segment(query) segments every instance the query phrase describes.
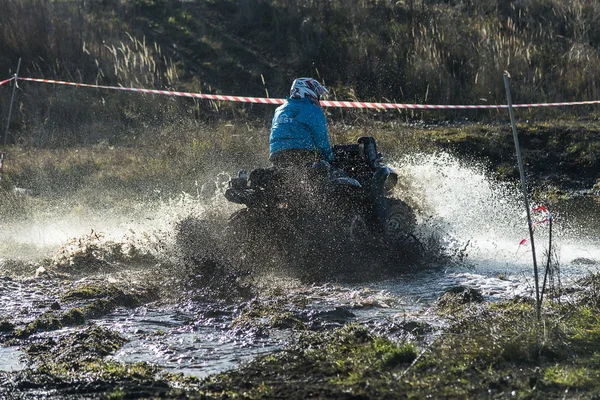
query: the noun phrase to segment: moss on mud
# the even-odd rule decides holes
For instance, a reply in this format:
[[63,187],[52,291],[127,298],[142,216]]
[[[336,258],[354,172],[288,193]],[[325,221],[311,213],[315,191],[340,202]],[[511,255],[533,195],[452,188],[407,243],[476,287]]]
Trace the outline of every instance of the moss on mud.
[[[439,299],[431,310],[444,316],[447,324],[444,328],[426,335],[405,335],[395,340],[346,319],[342,327],[299,331],[293,324],[282,328],[295,330],[287,346],[280,351],[260,356],[236,369],[199,380],[166,373],[158,367],[144,363],[128,364],[105,359],[126,341],[117,333],[92,325],[58,337],[31,339],[25,350],[33,366],[29,371],[11,374],[8,388],[42,388],[64,394],[105,394],[118,398],[158,397],[167,398],[403,398],[564,398],[599,398],[600,387],[600,274],[592,274],[578,282],[561,296],[554,294],[543,305],[540,319],[536,319],[534,302],[529,298],[521,297],[495,302],[483,301],[479,295],[469,290],[450,290]],[[241,323],[269,319],[285,308],[296,310],[294,315],[300,316],[303,307],[291,298],[268,295],[264,304],[253,300],[240,313]],[[279,328],[271,322],[266,328]]]
[[105,296],[114,290],[115,288],[105,285],[91,284],[73,288],[64,293],[61,297],[61,301],[74,301],[88,299],[93,299]]
[[97,360],[108,355],[112,354],[120,348],[126,342],[125,338],[116,332],[92,324],[73,333],[66,334],[56,338],[42,338],[25,347],[25,351],[30,361],[42,365],[46,365],[47,369],[55,371],[66,369],[78,369],[78,363],[93,360]]
[[14,328],[14,324],[7,320],[3,319],[4,320],[0,320],[0,332],[11,332]]
[[438,309],[438,313],[442,315],[459,311],[465,304],[476,303],[480,303],[484,301],[484,298],[480,291],[476,289],[460,286],[456,286],[445,291],[436,302],[434,306]]
[[230,328],[239,331],[245,332],[258,329],[260,330],[272,328],[281,329],[308,330],[307,318],[302,315],[300,311],[307,304],[299,304],[292,300],[278,297],[270,298],[255,299],[247,303],[242,309],[240,313],[231,323]]
[[[93,325],[59,337],[39,339],[25,347],[25,352],[33,368],[13,374],[12,378],[7,384],[14,388],[29,389],[59,390],[62,397],[87,395],[91,397],[130,398],[143,398],[159,396],[178,397],[181,393],[180,386],[188,386],[194,383],[195,379],[167,373],[155,366],[145,363],[123,363],[112,360],[106,360],[106,356],[114,354],[127,340],[117,332]],[[190,388],[189,393],[194,392]],[[0,395],[4,393],[0,389]]]
[[368,330],[354,324],[333,331],[320,333],[308,332],[298,337],[297,341],[281,352],[261,357],[237,371],[216,375],[202,382],[201,389],[204,393],[214,396],[234,396],[238,394],[252,398],[275,398],[284,397],[289,398],[371,396],[377,394],[379,397],[392,394],[394,388],[383,383],[393,378],[393,374],[405,368],[417,357],[417,348],[411,343],[398,343],[384,337],[372,335]]
[[61,301],[68,303],[83,303],[82,309],[86,317],[93,318],[103,315],[117,307],[136,307],[156,298],[156,289],[151,287],[135,287],[131,286],[125,287],[116,284],[106,283],[93,283],[74,287],[65,292],[61,297]]
[[[482,302],[478,297],[473,301],[454,302],[446,310],[449,326],[425,342],[394,342],[384,337],[375,335],[356,325],[350,325],[332,332],[303,334],[281,352],[261,357],[236,371],[213,376],[202,383],[202,390],[217,396],[242,394],[250,398],[275,398],[283,396],[290,398],[320,397],[405,398],[561,398],[567,393],[578,398],[594,398],[600,395],[600,385],[597,379],[600,373],[600,310],[596,302],[598,290],[577,292],[576,302],[569,303],[553,300],[545,302],[539,322],[535,316],[535,306],[529,298],[519,298],[498,302]],[[588,288],[600,283],[600,276],[592,275],[583,282]]]
[[117,284],[101,283],[76,283],[60,297],[63,307],[57,302],[52,303],[49,308],[30,322],[20,325],[18,321],[9,322],[4,320],[0,325],[0,332],[8,333],[11,338],[23,339],[39,332],[57,330],[65,327],[83,325],[87,320],[101,317],[111,312],[118,307],[124,307],[131,308],[139,306],[156,298],[155,289],[147,287],[121,287]]

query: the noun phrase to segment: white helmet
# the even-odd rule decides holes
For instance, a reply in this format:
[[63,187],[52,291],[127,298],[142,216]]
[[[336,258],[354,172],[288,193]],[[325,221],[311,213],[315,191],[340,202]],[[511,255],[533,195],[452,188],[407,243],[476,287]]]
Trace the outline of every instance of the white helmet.
[[318,104],[321,96],[327,94],[329,91],[316,80],[312,78],[298,78],[293,81],[290,91],[290,98],[307,98],[311,99],[314,103]]

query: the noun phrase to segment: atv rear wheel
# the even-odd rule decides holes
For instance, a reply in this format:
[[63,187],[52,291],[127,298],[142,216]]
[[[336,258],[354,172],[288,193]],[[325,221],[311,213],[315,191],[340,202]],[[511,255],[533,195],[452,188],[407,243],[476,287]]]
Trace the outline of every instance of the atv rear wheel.
[[260,228],[260,220],[257,215],[253,213],[246,207],[235,212],[230,217],[225,232],[225,236],[231,255],[243,265],[242,269],[252,270],[257,260],[261,258],[255,245],[263,240],[263,232]]
[[405,238],[413,235],[414,230],[416,226],[416,216],[411,208],[402,200],[394,198],[387,198],[387,213],[385,229],[386,236],[390,238]]

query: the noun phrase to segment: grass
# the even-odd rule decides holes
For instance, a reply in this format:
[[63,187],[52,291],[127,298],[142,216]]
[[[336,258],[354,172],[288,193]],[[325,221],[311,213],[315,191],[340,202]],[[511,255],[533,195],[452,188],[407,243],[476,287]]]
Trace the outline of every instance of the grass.
[[242,167],[264,165],[268,157],[268,133],[265,129],[238,124],[228,124],[215,127],[197,125],[173,127],[155,134],[143,133],[138,137],[125,139],[125,143],[74,147],[54,149],[14,146],[8,148],[2,185],[6,190],[15,187],[27,189],[29,195],[3,190],[0,196],[0,215],[9,220],[27,217],[32,210],[43,208],[50,209],[61,204],[63,208],[91,207],[95,209],[128,207],[126,199],[152,204],[184,192],[196,195],[205,181],[214,181],[218,173],[224,170],[235,172]]
[[[462,301],[441,309],[450,320],[449,326],[429,342],[395,341],[369,333],[364,327],[352,325],[327,333],[304,333],[280,353],[260,357],[239,370],[214,376],[201,383],[203,390],[220,387],[221,393],[235,394],[244,389],[249,398],[274,397],[284,392],[294,399],[309,396],[334,397],[345,394],[370,398],[394,397],[401,393],[409,398],[478,398],[491,396],[495,398],[556,398],[568,393],[585,398],[593,398],[600,393],[598,360],[600,356],[598,337],[600,329],[596,303],[590,300],[589,290],[579,289],[568,304],[553,299],[546,302],[539,323],[535,318],[534,304],[529,300],[520,298],[494,303]],[[589,276],[588,281],[598,282],[598,274]],[[591,297],[596,298],[599,294],[594,290]],[[312,378],[303,380],[307,373]]]

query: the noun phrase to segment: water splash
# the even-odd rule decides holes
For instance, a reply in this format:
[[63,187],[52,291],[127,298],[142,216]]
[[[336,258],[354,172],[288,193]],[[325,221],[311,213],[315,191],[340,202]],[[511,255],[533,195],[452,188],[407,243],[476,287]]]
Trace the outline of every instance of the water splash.
[[[467,244],[468,262],[481,270],[497,273],[529,271],[531,267],[531,255],[529,245],[518,245],[528,234],[522,199],[518,183],[505,183],[495,180],[481,163],[463,161],[443,151],[433,154],[410,154],[393,164],[400,174],[398,195],[419,212],[422,237],[434,234],[442,239],[443,245],[460,249]],[[145,245],[151,247],[160,241],[157,252],[166,245],[173,246],[173,226],[186,218],[223,220],[240,206],[226,201],[222,194],[229,177],[225,172],[196,185],[197,190],[165,198],[159,196],[151,201],[130,201],[99,210],[76,208],[43,208],[36,210],[28,220],[12,224],[0,223],[0,258],[40,259],[49,256],[70,239],[80,237],[93,231],[102,233],[107,240],[120,241],[134,241],[138,247]],[[556,211],[553,230],[562,263],[568,264],[578,259],[600,260],[597,210],[588,211],[584,205],[580,211],[573,210],[569,203]],[[541,225],[536,231],[536,242],[541,260],[547,240],[547,228]]]
[[[76,194],[59,202],[52,199],[42,201],[34,197],[28,202],[24,217],[17,217],[11,221],[0,221],[0,259],[18,259],[32,261],[39,261],[50,256],[62,245],[73,239],[88,235],[91,231],[101,233],[107,240],[120,241],[134,241],[138,244],[152,236],[160,236],[174,224],[188,216],[204,217],[209,214],[222,214],[231,213],[233,209],[222,196],[224,185],[228,180],[227,174],[220,174],[203,185],[198,185],[195,193],[182,193],[166,196],[156,191],[154,198],[147,200],[133,200],[116,197],[112,202],[98,207],[79,205]],[[103,198],[111,198],[110,193],[98,195]]]
[[[421,220],[438,233],[459,243],[469,242],[469,260],[479,271],[515,273],[531,269],[532,261],[526,217],[519,182],[508,183],[495,180],[481,163],[460,160],[447,153],[441,152],[433,154],[410,154],[393,165],[399,171],[401,184],[398,195],[421,212]],[[560,210],[554,217],[553,235],[555,239],[554,246],[560,250],[561,262],[568,264],[579,257],[588,257],[594,260],[600,260],[598,227],[589,216],[599,211],[585,209],[583,213],[572,212],[569,202],[556,207]],[[535,237],[538,260],[542,259],[547,250],[548,232],[547,224],[536,227]],[[523,239],[527,239],[526,245],[519,245]]]

